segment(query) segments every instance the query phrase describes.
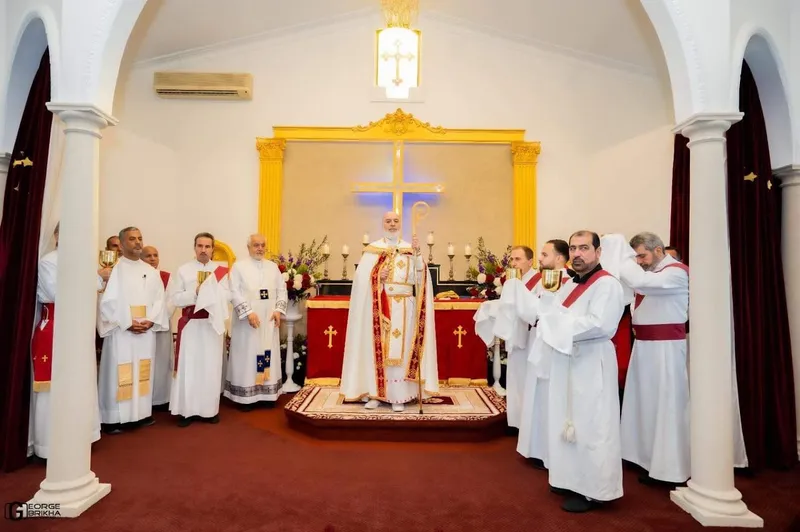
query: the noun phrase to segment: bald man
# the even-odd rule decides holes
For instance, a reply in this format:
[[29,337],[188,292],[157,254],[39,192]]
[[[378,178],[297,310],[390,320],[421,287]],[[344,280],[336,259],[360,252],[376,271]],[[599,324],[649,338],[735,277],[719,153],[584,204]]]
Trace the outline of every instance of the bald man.
[[[173,335],[171,329],[171,323],[175,308],[165,294],[165,306],[170,326],[170,330],[156,332],[156,350],[152,377],[153,387],[152,401],[154,410],[167,410],[169,405],[172,379],[173,345]],[[169,283],[170,273],[159,269],[160,260],[158,250],[153,246],[145,246],[142,251],[142,260],[158,271],[166,292]]]
[[232,268],[230,278],[232,303],[235,311],[231,321],[231,346],[223,395],[241,406],[242,410],[249,410],[259,403],[274,404],[283,388],[280,348],[280,324],[288,305],[287,286],[276,264],[264,258],[266,248],[264,235],[254,234],[247,239],[249,258],[236,262]]

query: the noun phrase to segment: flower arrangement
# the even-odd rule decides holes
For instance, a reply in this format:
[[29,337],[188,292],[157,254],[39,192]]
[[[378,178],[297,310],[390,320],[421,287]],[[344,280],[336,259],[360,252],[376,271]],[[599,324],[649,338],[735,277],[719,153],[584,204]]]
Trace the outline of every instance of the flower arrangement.
[[469,266],[467,273],[467,279],[475,282],[476,284],[468,289],[471,296],[487,299],[497,299],[501,293],[502,285],[505,280],[505,271],[509,266],[512,246],[509,245],[503,255],[499,257],[486,248],[483,237],[479,237],[476,256],[477,262],[477,267]]
[[309,298],[311,289],[322,276],[322,272],[318,272],[319,266],[325,261],[321,250],[328,240],[326,235],[318,245],[315,238],[309,246],[302,242],[299,252],[295,255],[290,249],[287,255],[280,254],[274,259],[286,284],[289,301],[297,301]]

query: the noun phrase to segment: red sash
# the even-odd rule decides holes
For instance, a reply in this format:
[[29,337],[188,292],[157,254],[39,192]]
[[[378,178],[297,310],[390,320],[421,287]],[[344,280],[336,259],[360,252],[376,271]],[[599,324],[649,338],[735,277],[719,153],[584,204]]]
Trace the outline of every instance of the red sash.
[[582,284],[578,284],[561,304],[566,308],[568,308],[577,301],[580,296],[594,284],[597,280],[610,275],[607,271],[601,269],[591,276],[587,282]]
[[686,336],[685,324],[651,324],[649,325],[634,325],[633,327],[635,336],[637,341],[662,341],[685,340]]
[[[689,274],[689,268],[684,264],[679,262],[675,262],[667,265],[659,271],[662,271],[670,267],[677,267]],[[634,311],[641,304],[645,297],[644,294],[635,293]]]
[[160,276],[164,287],[166,290],[170,276],[170,273],[165,271],[159,271]]
[[542,277],[541,272],[536,272],[535,274],[529,281],[525,283],[526,288],[530,291],[532,291],[541,278]]
[[54,303],[45,303],[42,307],[42,314],[40,323],[35,328],[31,344],[31,350],[33,365],[33,386],[34,392],[38,392],[49,391],[52,371],[53,338],[54,330]]
[[[194,305],[182,308],[181,316],[178,321],[174,357],[174,365],[173,376],[177,376],[180,348],[180,344],[183,330],[190,321],[196,319],[206,319],[210,316],[206,310],[201,310],[194,313]],[[228,267],[219,266],[214,272],[217,282],[219,282],[228,272]],[[163,274],[162,279],[163,282]]]

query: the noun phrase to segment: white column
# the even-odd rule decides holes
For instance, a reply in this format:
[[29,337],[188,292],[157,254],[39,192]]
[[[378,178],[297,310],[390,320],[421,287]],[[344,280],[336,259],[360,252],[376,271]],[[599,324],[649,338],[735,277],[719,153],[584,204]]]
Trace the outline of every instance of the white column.
[[733,347],[731,283],[727,205],[726,144],[725,133],[731,125],[741,119],[742,113],[709,113],[694,116],[675,129],[690,139],[690,251],[691,261],[689,317],[692,325],[690,367],[691,417],[691,477],[686,488],[679,488],[671,493],[671,499],[705,526],[730,526],[763,527],[763,520],[748,510],[739,491],[734,487],[732,387],[732,351]]
[[800,240],[800,165],[782,167],[774,172],[781,179],[782,201],[782,250],[783,270],[788,273],[784,278],[792,349],[797,428],[797,452],[800,459],[800,284],[796,272],[800,271],[800,249],[797,245]]
[[50,451],[45,478],[31,503],[60,503],[60,516],[76,517],[111,491],[110,484],[101,484],[90,468],[91,442],[97,398],[97,374],[95,348],[97,285],[98,188],[99,182],[99,145],[101,128],[117,122],[94,107],[84,105],[49,103],[48,108],[59,116],[65,124],[64,152],[62,166],[61,215],[57,283],[57,300],[55,320],[53,373],[50,394]]
[[[11,156],[12,155],[8,153],[0,152],[0,198],[4,198],[5,188],[7,180],[7,176],[10,169]],[[0,199],[0,220],[2,219],[3,205],[4,200]]]

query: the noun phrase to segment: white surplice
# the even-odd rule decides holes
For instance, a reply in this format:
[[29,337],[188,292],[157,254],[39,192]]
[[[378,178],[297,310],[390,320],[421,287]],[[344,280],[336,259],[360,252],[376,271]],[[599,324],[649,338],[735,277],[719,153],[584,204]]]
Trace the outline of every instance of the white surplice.
[[[31,398],[28,456],[34,454],[45,459],[49,458],[50,395],[49,391],[32,391]],[[53,326],[55,316],[42,312],[42,305],[49,303],[55,303],[57,280],[57,263],[58,251],[54,250],[41,257],[38,267],[37,294],[37,312],[36,327],[43,327],[47,325],[44,320],[50,321],[49,326]],[[99,440],[101,436],[99,402],[95,400],[93,409],[92,442]],[[94,392],[96,397],[97,388],[95,387]]]
[[[231,324],[231,342],[224,396],[239,404],[250,404],[262,401],[276,401],[281,392],[282,384],[282,373],[280,351],[280,330],[270,318],[275,310],[285,315],[288,302],[286,285],[276,264],[268,260],[257,260],[249,257],[234,264],[230,275],[232,301],[234,308],[234,315]],[[247,319],[250,314],[256,314],[260,320],[259,328],[253,328]]]
[[152,370],[153,382],[152,402],[153,406],[168,404],[170,400],[171,385],[173,378],[174,345],[171,327],[171,322],[175,309],[168,296],[168,282],[163,282],[165,277],[170,278],[170,273],[158,270],[165,290],[164,303],[167,315],[167,322],[169,326],[167,330],[156,332],[155,337],[156,351]]
[[[186,417],[198,416],[208,418],[218,415],[223,373],[223,358],[225,321],[228,317],[228,305],[230,298],[229,284],[227,274],[219,282],[213,274],[222,264],[210,261],[204,265],[195,259],[183,265],[174,273],[169,286],[170,303],[184,312],[181,320],[186,321],[187,314],[207,311],[209,317],[189,319],[182,330],[179,341],[179,350],[170,399],[171,414]],[[212,272],[196,293],[198,271]]]
[[[626,380],[621,422],[622,458],[643,467],[653,479],[682,484],[690,477],[690,429],[689,388],[685,339],[644,340],[636,337]],[[653,271],[644,271],[632,258],[621,269],[621,280],[637,293],[637,301],[632,312],[632,322],[635,330],[637,326],[674,324],[682,330],[688,318],[689,288],[688,272],[677,266],[678,262],[667,254]]]
[[[414,289],[421,290],[420,276],[426,275],[425,294],[426,314],[424,324],[424,343],[420,363],[425,397],[439,392],[432,283],[421,257],[412,255],[410,243],[400,240],[393,245],[385,238],[369,245],[360,259],[354,277],[350,300],[340,393],[348,400],[369,398],[400,405],[418,398],[418,383],[415,379],[407,380],[407,370],[416,336],[418,297],[414,297]],[[373,330],[373,302],[371,275],[382,253],[390,254],[383,266],[390,272],[385,282],[377,281],[379,287],[388,297],[391,322],[381,320],[381,338],[374,338]],[[376,364],[374,342],[383,342],[384,358]],[[378,376],[382,373],[385,380],[382,387],[378,382]]]
[[[528,330],[520,329],[521,338],[519,342],[515,342],[506,346],[507,353],[506,382],[506,410],[508,427],[521,428],[522,405],[527,371],[527,359],[528,349],[535,339],[535,331],[532,327]],[[536,271],[532,268],[522,276],[521,281],[524,285],[534,277]],[[525,343],[521,348],[517,345],[521,343]]]
[[[122,257],[113,268],[104,292],[100,298],[97,316],[97,331],[104,340],[101,357],[99,388],[101,419],[104,424],[130,423],[149,417],[152,413],[152,373],[156,347],[155,334],[169,328],[167,317],[163,284],[159,274],[153,267],[141,260],[132,260]],[[145,307],[145,319],[154,323],[145,333],[135,334],[128,330],[137,318],[132,317],[133,307]]]

